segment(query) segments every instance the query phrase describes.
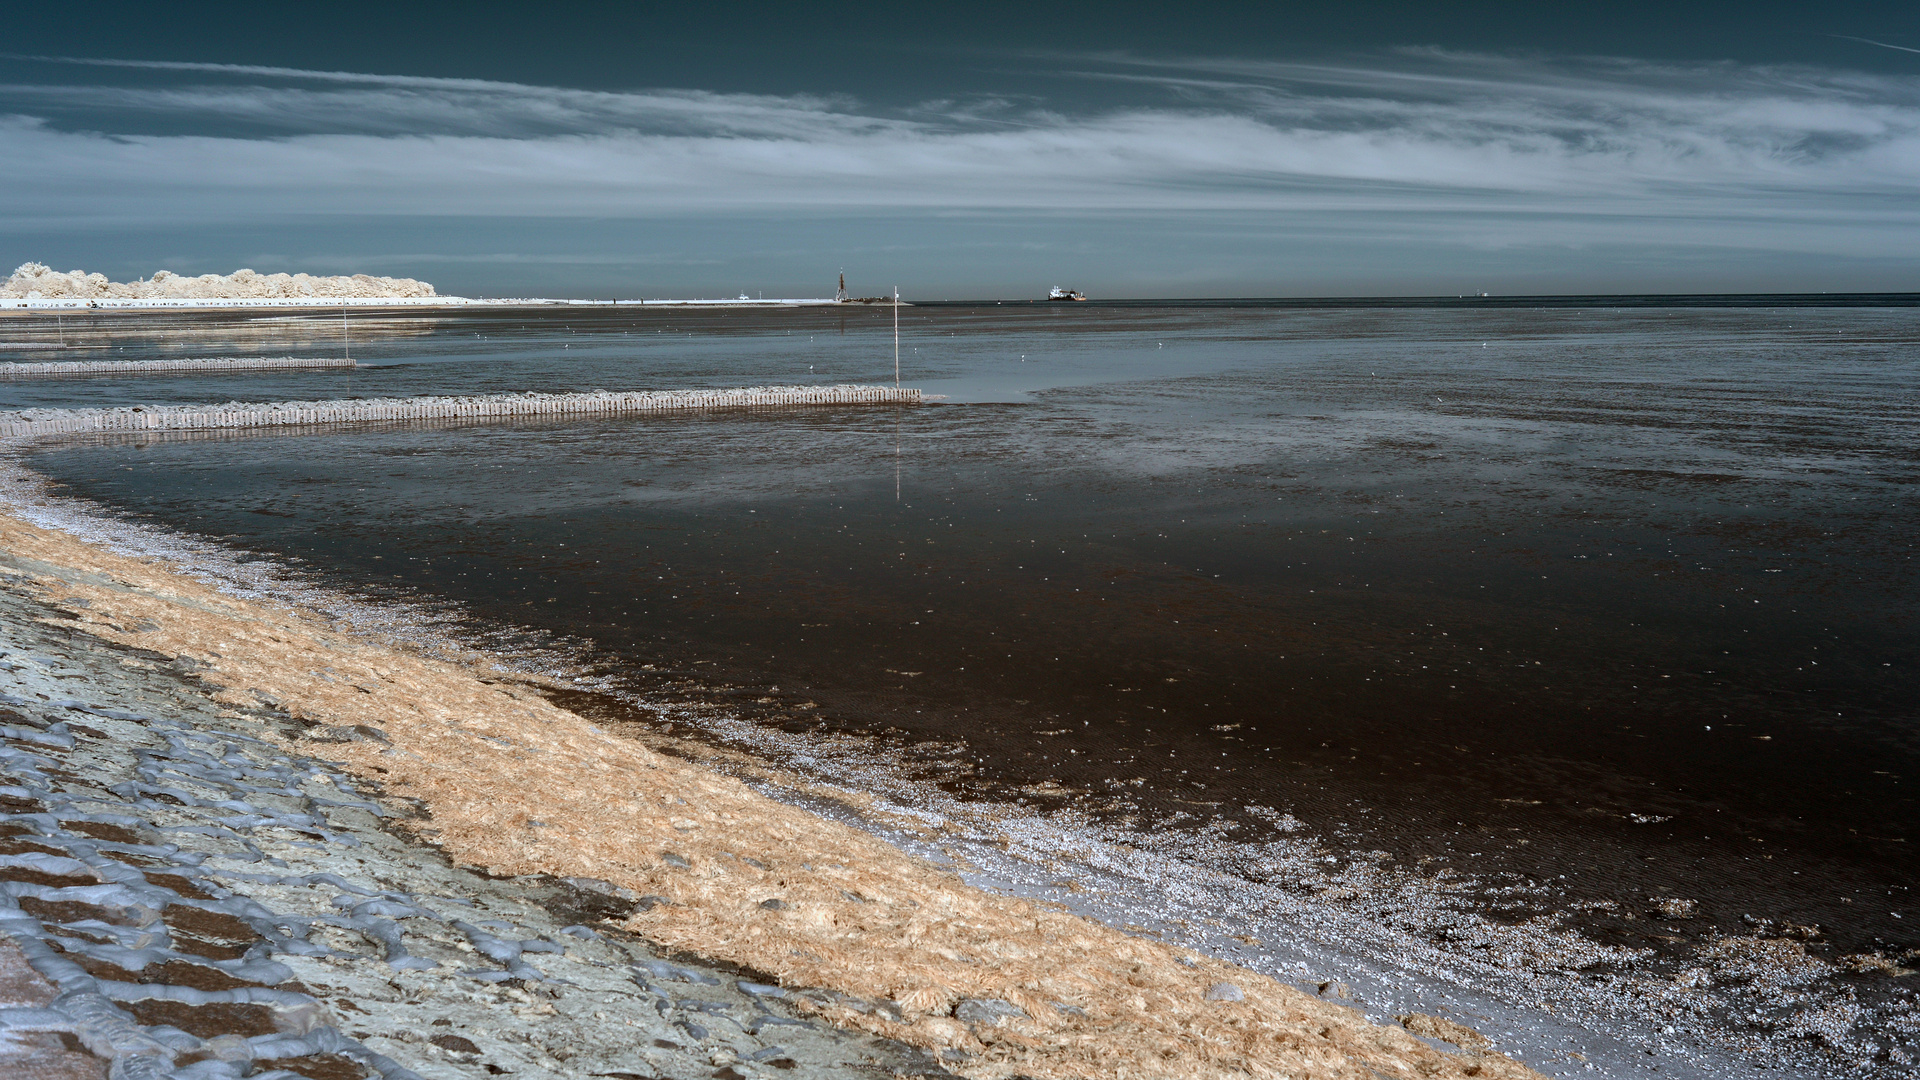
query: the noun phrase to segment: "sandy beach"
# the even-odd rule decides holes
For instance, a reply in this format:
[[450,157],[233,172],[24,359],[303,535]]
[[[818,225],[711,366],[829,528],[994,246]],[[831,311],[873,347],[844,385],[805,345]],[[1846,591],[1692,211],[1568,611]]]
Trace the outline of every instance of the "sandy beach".
[[[1345,389],[1343,366],[1300,371],[1307,408],[1246,380],[1050,392],[1020,409],[980,402],[981,386],[1030,386],[1027,355],[1106,341],[1054,382],[1154,375],[1163,354],[1114,344],[1298,321],[1295,315],[928,312],[920,348],[955,330],[974,357],[931,384],[968,405],[911,407],[936,395],[836,382],[845,328],[889,359],[890,317],[817,312],[379,322],[355,367],[257,368],[212,381],[198,356],[337,355],[339,320],[161,317],[139,335],[86,331],[160,370],[140,379],[15,379],[0,489],[24,575],[9,623],[58,640],[8,647],[22,715],[23,795],[24,857],[83,860],[122,890],[134,855],[192,871],[208,853],[168,829],[239,830],[219,859],[279,859],[428,914],[355,915],[325,883],[295,893],[221,872],[203,891],[332,930],[260,930],[261,949],[337,1010],[400,977],[414,1004],[332,1014],[349,1062],[555,1075],[699,1076],[784,1059],[824,1076],[858,1059],[970,1076],[1328,1074],[1391,1060],[1490,1070],[1490,1049],[1548,1075],[1741,1078],[1771,1067],[1812,1075],[1898,1074],[1912,963],[1895,906],[1864,901],[1900,863],[1807,858],[1760,819],[1734,841],[1687,818],[1700,777],[1647,774],[1624,786],[1562,767],[1593,749],[1558,703],[1598,692],[1607,730],[1648,721],[1586,654],[1644,608],[1596,609],[1594,580],[1666,583],[1666,563],[1581,575],[1582,537],[1568,566],[1476,609],[1427,579],[1511,589],[1498,565],[1453,561],[1459,528],[1532,529],[1548,547],[1568,538],[1523,520],[1454,520],[1477,489],[1446,462],[1483,460],[1424,407],[1382,421],[1373,380]],[[324,821],[325,837],[211,808],[267,798],[254,791],[189,789],[198,818],[138,790],[157,727],[72,714],[68,701],[141,715],[308,776],[281,814]],[[1578,494],[1584,510],[1632,503],[1649,468],[1725,468],[1686,441],[1624,449],[1577,425],[1615,456]],[[1719,768],[1807,758],[1825,744],[1715,718],[1656,745],[1714,743]],[[1315,516],[1344,507],[1356,459],[1387,490],[1433,493],[1333,534]],[[1183,488],[1107,460],[1117,449],[1157,445],[1188,455],[1201,517]],[[1496,334],[1506,316],[1392,316],[1381,328],[1419,340]],[[1808,604],[1770,560],[1724,591],[1784,616]],[[107,816],[142,839],[128,852],[91,849],[59,807]],[[493,1010],[535,1007],[500,988],[542,997],[568,1018],[491,1035]],[[1760,680],[1781,651],[1733,661],[1710,634],[1713,685]],[[1207,472],[1255,431],[1286,443],[1256,470]],[[155,666],[154,706],[112,703],[128,662]],[[109,735],[49,759],[39,737],[74,720]],[[478,1057],[456,1060],[408,1035],[444,1018]],[[1337,449],[1360,423],[1406,437],[1356,458]],[[363,821],[326,802],[351,787],[392,817]],[[1592,623],[1561,643],[1556,596],[1577,598]],[[79,908],[30,933],[79,947]],[[102,969],[95,992],[125,1006],[145,1000]],[[138,891],[111,894],[160,918],[175,901]],[[232,1030],[197,1019],[176,1053]],[[1550,454],[1526,483],[1551,493],[1561,464]],[[1619,408],[1605,385],[1555,397]],[[1365,418],[1320,415],[1346,392]],[[813,1033],[771,1031],[763,1006]],[[488,929],[456,908],[498,904]],[[306,970],[309,947],[343,970]],[[1581,334],[1612,319],[1568,315]]]
[[397,829],[422,848],[496,877],[592,878],[637,901],[613,925],[665,950],[729,966],[786,993],[805,1015],[926,1051],[954,1073],[970,1077],[1531,1076],[1472,1032],[1439,1018],[1408,1016],[1403,1027],[1374,1025],[1353,1010],[1214,959],[1084,919],[1048,905],[983,891],[868,834],[770,799],[731,779],[661,754],[553,704],[540,680],[508,675],[484,653],[438,655],[345,630],[298,608],[235,598],[154,559],[132,559],[8,515],[0,524],[13,587],[67,619],[74,634],[185,666],[211,700],[240,715],[284,715],[287,724],[260,723],[254,737],[289,754],[322,760],[382,794]]

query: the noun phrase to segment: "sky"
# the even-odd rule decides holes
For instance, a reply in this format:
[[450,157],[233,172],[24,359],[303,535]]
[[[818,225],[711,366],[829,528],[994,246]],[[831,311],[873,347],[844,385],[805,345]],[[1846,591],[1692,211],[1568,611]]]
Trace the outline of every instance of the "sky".
[[1106,297],[1523,294],[1617,292],[1920,291],[1920,4],[1235,4],[701,5],[607,4],[47,5],[8,11],[0,55],[0,263],[36,261],[128,279],[157,271],[367,273],[420,277],[458,296],[829,296],[842,269],[853,293],[952,299],[1038,296],[1055,284]]

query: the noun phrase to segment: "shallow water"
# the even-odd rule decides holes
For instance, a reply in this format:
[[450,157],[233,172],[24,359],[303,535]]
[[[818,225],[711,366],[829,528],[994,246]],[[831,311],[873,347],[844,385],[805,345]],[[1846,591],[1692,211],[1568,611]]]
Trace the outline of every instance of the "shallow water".
[[[1200,830],[1251,846],[1288,813],[1340,848],[1493,880],[1554,880],[1567,901],[1684,897],[1699,906],[1659,929],[1600,913],[1581,917],[1599,941],[1695,940],[1754,919],[1818,925],[1837,951],[1911,946],[1916,708],[1920,311],[1408,311],[908,309],[903,326],[905,380],[951,401],[914,410],[817,410],[463,427],[370,427],[321,435],[120,439],[42,447],[31,462],[78,496],[312,569],[338,585],[454,601],[481,625],[527,627],[566,639],[609,684],[643,700],[710,702],[781,732],[866,732],[910,775],[953,794],[1090,810],[1113,826]],[[361,370],[0,384],[6,406],[885,380],[893,371],[887,311],[582,313],[391,320],[350,330]],[[333,323],[182,320],[111,355],[315,355],[338,346]]]

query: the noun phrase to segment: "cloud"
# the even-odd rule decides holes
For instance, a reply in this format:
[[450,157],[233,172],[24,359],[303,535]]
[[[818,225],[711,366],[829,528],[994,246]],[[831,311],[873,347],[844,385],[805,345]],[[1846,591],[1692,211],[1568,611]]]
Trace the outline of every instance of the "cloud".
[[1870,39],[1848,35],[1828,34],[1827,36],[1842,40],[1853,41],[1895,51],[1920,54],[1920,49],[1886,43]]
[[1107,105],[1067,113],[1030,100],[975,99],[882,109],[835,97],[722,94],[691,90],[595,91],[494,82],[227,65],[71,60],[151,74],[153,85],[17,84],[0,88],[0,155],[36,166],[15,175],[0,217],[12,223],[263,220],[292,215],[630,217],[715,213],[945,211],[1143,214],[1206,212],[1344,214],[1406,229],[1484,227],[1487,235],[1577,241],[1633,220],[1641,230],[1743,243],[1910,245],[1920,218],[1911,198],[1920,170],[1920,79],[1796,68],[1657,65],[1599,58],[1556,62],[1411,50],[1359,62],[1306,64],[1206,59],[1171,62],[1117,56],[1060,58],[1058,75],[1116,89]]
[[465,134],[517,137],[630,130],[716,136],[809,138],[835,132],[868,130],[887,121],[858,114],[847,101],[818,96],[721,95],[697,90],[606,92],[483,80],[389,75],[224,64],[33,57],[38,62],[127,69],[145,72],[204,74],[261,80],[180,86],[0,85],[0,100],[13,103],[13,111],[32,113],[34,108],[85,111],[110,124],[119,119],[162,117],[214,126],[233,121],[275,129],[278,133]]

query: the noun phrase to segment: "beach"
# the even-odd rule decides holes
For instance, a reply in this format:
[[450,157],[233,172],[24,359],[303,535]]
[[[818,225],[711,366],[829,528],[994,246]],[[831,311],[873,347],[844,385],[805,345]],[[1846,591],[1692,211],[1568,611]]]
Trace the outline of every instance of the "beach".
[[[231,597],[152,559],[133,559],[10,516],[0,521],[12,592],[42,607],[10,615],[20,635],[50,622],[76,641],[103,658],[121,650],[191,673],[191,682],[268,760],[319,761],[370,792],[409,842],[495,878],[594,879],[632,902],[610,923],[660,949],[745,971],[803,1016],[926,1050],[949,1070],[964,1076],[1532,1076],[1450,1020],[1410,1018],[1406,1027],[1374,1025],[1353,1010],[1199,954],[1100,925],[1045,904],[983,891],[870,835],[763,797],[738,781],[660,754],[552,704],[538,680],[504,674],[481,653],[433,655],[337,628],[298,608]],[[358,856],[324,841],[304,857],[315,870],[352,876]],[[44,755],[67,733],[15,735],[13,753]],[[383,1003],[362,997],[334,1006],[371,1014],[358,1025],[374,1028]],[[1464,1053],[1442,1052],[1407,1029],[1468,1043]],[[51,831],[12,805],[17,837]],[[241,880],[213,874],[220,895],[248,895]],[[67,706],[16,694],[20,704],[43,715]],[[31,800],[15,775],[9,799]],[[17,858],[0,875],[20,881]]]
[[90,20],[36,8],[9,19],[0,141],[16,147],[0,285],[0,1072],[38,1080],[772,1080],[777,1077],[1131,1080],[1490,1077],[1566,1080],[1914,1080],[1920,1060],[1920,295],[1916,31],[1891,11],[1837,11],[1815,35],[1762,11],[1354,9],[1102,9],[1097,20],[926,5],[856,22],[832,12],[546,6],[510,20],[259,6],[215,20],[144,8]]
[[[1905,608],[1900,459],[1855,448],[1900,445],[1902,312],[1051,310],[921,309],[906,324],[907,399],[838,400],[836,386],[891,381],[891,312],[825,310],[443,315],[356,325],[353,367],[178,368],[182,356],[338,356],[338,322],[179,315],[90,332],[152,373],[8,382],[21,436],[4,483],[20,520],[414,659],[455,664],[462,677],[380,661],[411,685],[340,676],[311,643],[231,678],[257,710],[289,712],[288,745],[387,784],[399,742],[373,714],[416,692],[430,741],[407,744],[405,782],[447,804],[422,830],[452,830],[460,865],[605,882],[632,904],[630,933],[810,997],[813,1021],[861,1026],[946,1068],[1041,1076],[1013,1036],[1057,1047],[1061,1068],[1108,1068],[1049,972],[1138,948],[1173,961],[1139,998],[1161,1013],[1241,978],[1183,964],[1221,963],[1415,1038],[1443,1030],[1550,1075],[1749,1077],[1780,1063],[1803,1075],[1899,1074],[1913,1004],[1901,907]],[[597,780],[603,744],[703,776],[670,788],[694,813]],[[861,882],[886,850],[916,869],[888,891]],[[822,395],[758,405],[728,394],[753,383]],[[516,713],[476,727],[473,678]],[[223,666],[234,654],[199,639],[166,647]],[[923,909],[979,930],[927,940]],[[1151,1027],[1136,1045],[1182,1048],[1199,1036]],[[303,742],[290,703],[331,694],[300,709],[329,733]],[[572,817],[539,807],[549,788],[580,804]],[[1201,1040],[1194,1061],[1232,1070],[1231,1059]]]
[[78,634],[10,564],[0,595],[7,703],[0,738],[7,780],[0,802],[0,925],[0,1056],[9,1076],[48,1080],[160,1075],[407,1079],[421,1076],[632,1074],[681,1078],[794,1070],[822,1076],[946,1075],[936,1062],[904,1045],[852,1037],[800,1017],[778,989],[668,956],[608,922],[634,910],[633,898],[605,882],[537,876],[503,879],[452,866],[443,854],[388,826],[416,808],[380,800],[377,787],[298,751],[364,735],[316,733],[272,710],[225,708],[191,685],[192,664]]
[[34,8],[8,20],[0,142],[14,146],[0,302],[0,1067],[35,1080],[619,1080],[1539,1077],[1543,1080],[1913,1080],[1920,1064],[1920,271],[1912,199],[1920,132],[1908,11],[1836,11],[1815,35],[1767,12],[1561,7],[1529,11],[1106,8],[1093,20],[929,5],[850,22],[836,12],[546,6],[509,20],[259,6],[214,20],[146,7],[95,20]]

